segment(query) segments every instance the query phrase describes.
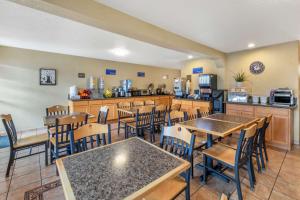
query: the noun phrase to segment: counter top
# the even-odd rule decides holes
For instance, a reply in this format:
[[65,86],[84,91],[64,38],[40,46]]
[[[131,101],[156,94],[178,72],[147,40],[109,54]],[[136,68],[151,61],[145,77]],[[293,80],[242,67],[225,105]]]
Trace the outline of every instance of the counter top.
[[111,200],[116,199],[123,199],[142,189],[160,178],[164,177],[172,171],[180,169],[185,162],[151,144],[148,143],[137,138],[132,138],[116,143],[88,151],[64,158],[62,162],[66,171],[67,177],[69,181],[76,199],[107,199]]
[[211,102],[208,100],[195,99],[181,98],[173,98],[177,100],[191,101],[205,102]]
[[229,104],[233,104],[242,105],[257,106],[267,107],[280,108],[290,109],[294,109],[298,106],[297,105],[291,106],[287,106],[273,105],[268,103],[268,104],[253,103],[251,102],[244,103],[240,102],[228,102],[228,101],[224,103]]
[[104,98],[106,97],[98,98],[82,99],[67,99],[70,101],[86,101],[101,100],[109,100],[120,99],[135,98],[150,97],[156,97],[167,96],[171,96],[173,95],[166,94],[164,95],[147,95],[139,96],[123,97],[118,97]]

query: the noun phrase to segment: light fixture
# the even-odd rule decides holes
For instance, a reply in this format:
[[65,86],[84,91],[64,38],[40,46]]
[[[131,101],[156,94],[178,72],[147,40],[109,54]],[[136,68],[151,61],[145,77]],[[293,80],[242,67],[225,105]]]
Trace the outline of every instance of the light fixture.
[[115,49],[111,49],[110,52],[111,53],[117,56],[122,57],[126,56],[130,53],[129,50],[128,50],[124,48],[113,48]]
[[192,59],[193,57],[193,55],[188,55],[188,59]]
[[255,44],[253,43],[249,43],[248,46],[248,48],[254,48],[255,46]]

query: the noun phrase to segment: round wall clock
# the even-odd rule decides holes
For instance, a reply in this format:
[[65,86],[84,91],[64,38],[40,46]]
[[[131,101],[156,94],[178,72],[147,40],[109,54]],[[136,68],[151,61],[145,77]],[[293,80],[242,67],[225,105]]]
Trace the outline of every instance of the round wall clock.
[[265,68],[264,64],[263,63],[259,61],[254,61],[256,62],[251,63],[250,68],[250,72],[253,74],[259,74],[263,72]]

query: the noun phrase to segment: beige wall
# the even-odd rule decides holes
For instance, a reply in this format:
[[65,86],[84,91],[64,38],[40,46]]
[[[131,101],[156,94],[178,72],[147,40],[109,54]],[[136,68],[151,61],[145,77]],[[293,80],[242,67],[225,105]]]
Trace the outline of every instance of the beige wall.
[[[172,89],[172,83],[174,78],[180,76],[180,70],[176,70],[116,62],[79,57],[21,49],[0,46],[0,113],[11,113],[15,121],[17,128],[22,130],[31,128],[42,127],[42,117],[45,113],[45,107],[56,104],[67,104],[67,95],[70,86],[75,85],[82,87],[86,87],[87,80],[77,78],[77,75],[80,71],[86,73],[86,77],[92,76],[104,76],[105,88],[110,88],[113,86],[119,86],[121,79],[129,79],[133,80],[133,86],[143,89],[147,87],[150,82],[154,83],[155,87],[162,83],[166,84],[168,89]],[[39,68],[47,67],[57,69],[57,86],[39,86]],[[117,69],[117,76],[105,76],[105,68],[112,68]],[[136,77],[137,71],[144,71],[147,76],[144,78]],[[163,75],[169,75],[169,79],[165,80],[161,79]],[[0,125],[0,129],[3,129],[2,125]]]
[[215,60],[205,59],[199,59],[197,60],[193,60],[186,62],[182,68],[181,72],[181,76],[184,77],[185,77],[188,75],[192,75],[191,88],[192,92],[194,89],[198,89],[198,74],[192,74],[192,72],[193,68],[198,67],[203,67],[203,73],[208,74],[217,74],[218,78],[218,85],[219,89],[224,89],[224,79],[225,69],[224,67],[220,67]]

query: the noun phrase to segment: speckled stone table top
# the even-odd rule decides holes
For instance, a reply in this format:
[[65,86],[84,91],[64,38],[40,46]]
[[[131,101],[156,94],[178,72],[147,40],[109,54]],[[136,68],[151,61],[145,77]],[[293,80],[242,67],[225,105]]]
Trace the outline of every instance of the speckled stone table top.
[[237,130],[241,129],[243,126],[243,124],[238,123],[234,123],[223,121],[216,120],[205,118],[198,118],[198,119],[181,122],[180,125],[189,129],[207,133],[218,136],[224,137]]
[[[85,199],[89,200],[98,199],[106,199],[111,200],[118,199],[122,199],[138,192],[143,191],[144,187],[156,180],[163,176],[175,171],[178,171],[177,175],[183,171],[181,166],[185,165],[185,170],[190,166],[187,162],[177,158],[154,146],[149,143],[138,138],[132,138],[117,143],[67,157],[63,158],[62,161],[69,183],[73,191],[74,197],[77,199]],[[61,179],[64,187],[64,182],[61,175]],[[178,168],[182,170],[179,173]],[[61,168],[59,168],[60,174],[61,172]]]
[[217,120],[230,122],[234,123],[238,123],[247,125],[253,123],[258,120],[258,118],[252,117],[248,117],[240,116],[230,115],[222,113],[220,113],[216,114],[210,115],[206,117],[205,118]]

